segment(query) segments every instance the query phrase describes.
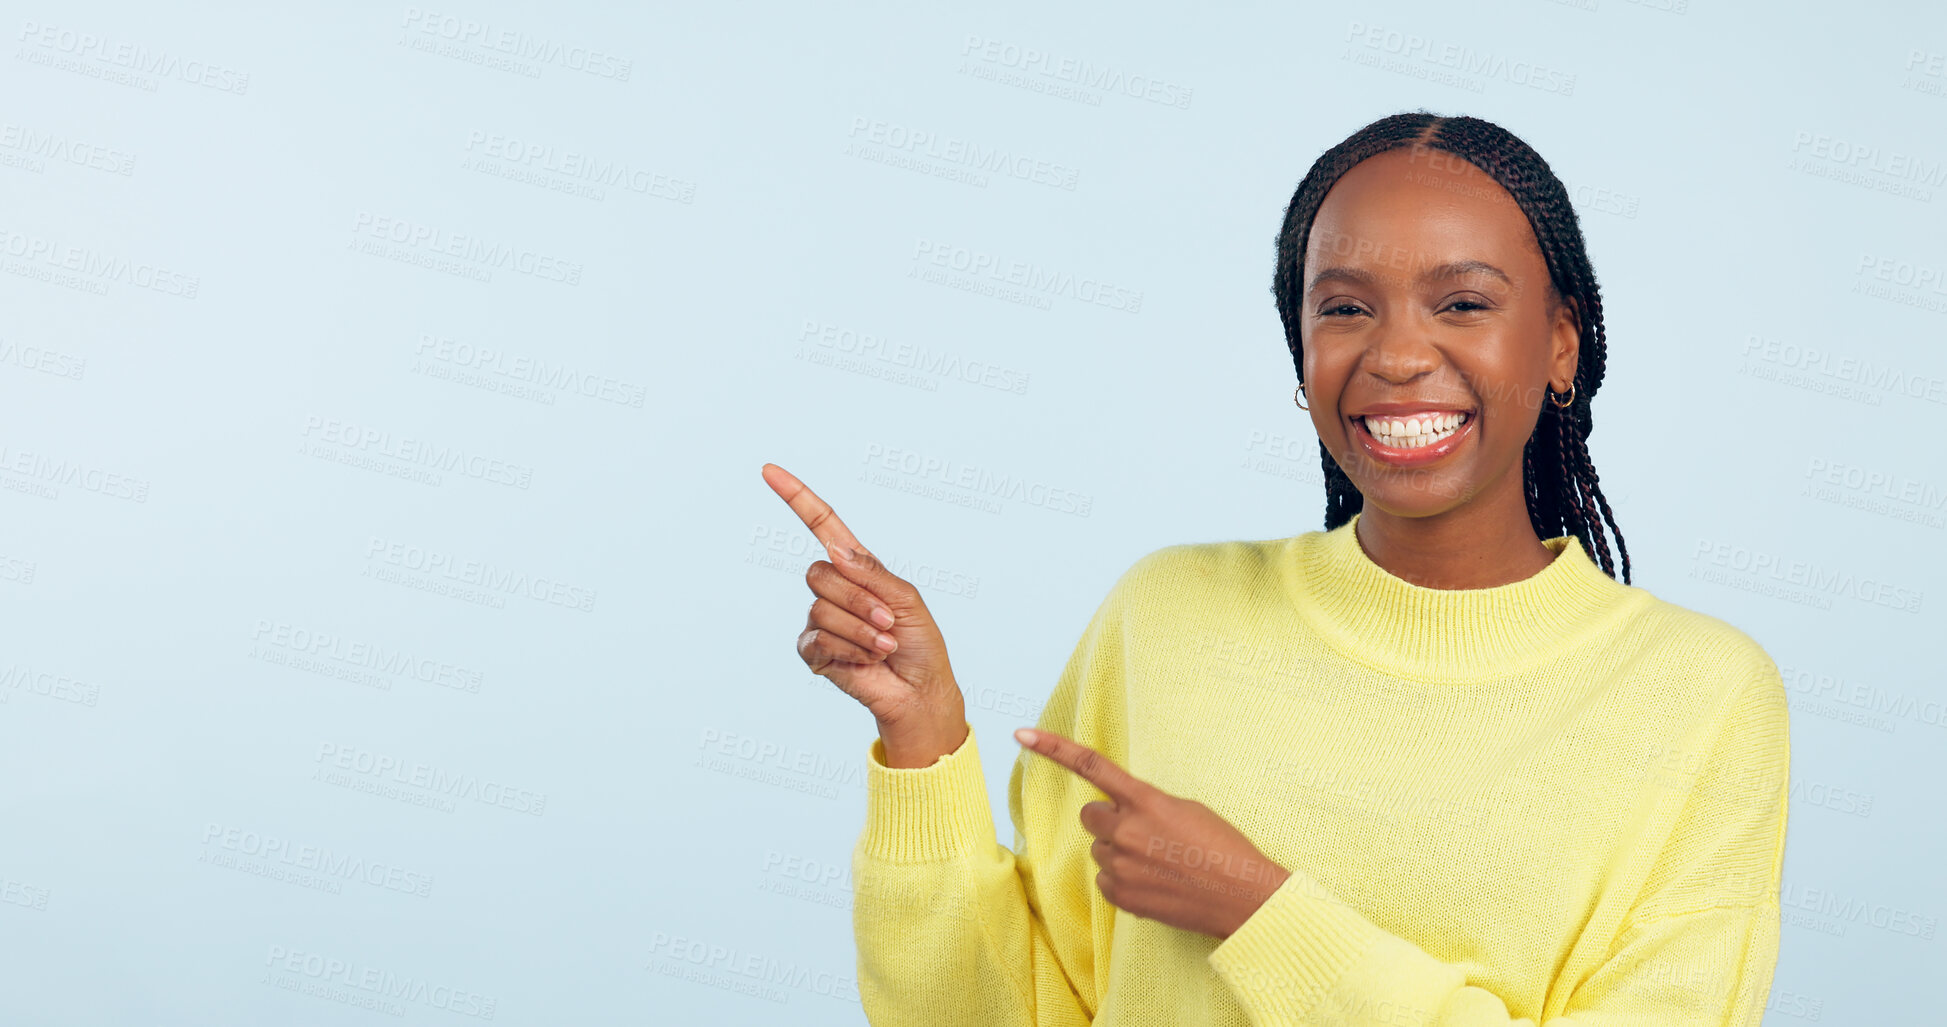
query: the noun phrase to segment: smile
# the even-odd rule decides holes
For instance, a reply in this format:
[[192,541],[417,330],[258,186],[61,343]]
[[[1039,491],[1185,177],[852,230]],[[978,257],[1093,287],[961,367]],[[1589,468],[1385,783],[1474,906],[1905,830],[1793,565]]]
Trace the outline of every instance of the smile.
[[1477,417],[1469,412],[1447,411],[1430,411],[1422,413],[1394,416],[1362,416],[1350,418],[1354,428],[1354,434],[1368,455],[1378,462],[1398,467],[1412,467],[1437,461],[1454,451],[1474,432]]
[[1469,419],[1469,415],[1462,412],[1446,412],[1408,415],[1404,417],[1366,417],[1358,419],[1375,439],[1392,448],[1418,449],[1454,435]]

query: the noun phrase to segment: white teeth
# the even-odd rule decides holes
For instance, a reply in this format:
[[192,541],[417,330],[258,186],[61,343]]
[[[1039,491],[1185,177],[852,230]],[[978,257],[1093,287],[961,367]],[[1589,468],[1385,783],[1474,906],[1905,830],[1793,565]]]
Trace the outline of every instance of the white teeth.
[[1364,418],[1367,429],[1378,439],[1395,448],[1416,448],[1433,443],[1452,435],[1466,419],[1466,415],[1459,413],[1440,413],[1438,414],[1416,415],[1406,418]]

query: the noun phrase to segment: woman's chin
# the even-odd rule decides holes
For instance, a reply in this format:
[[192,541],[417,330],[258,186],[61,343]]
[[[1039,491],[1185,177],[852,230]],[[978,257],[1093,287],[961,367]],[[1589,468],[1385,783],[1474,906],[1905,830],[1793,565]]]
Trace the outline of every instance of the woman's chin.
[[1376,508],[1394,516],[1414,518],[1444,513],[1464,504],[1479,491],[1465,480],[1450,475],[1427,472],[1416,474],[1406,472],[1390,471],[1382,475],[1354,483],[1361,493],[1366,508]]

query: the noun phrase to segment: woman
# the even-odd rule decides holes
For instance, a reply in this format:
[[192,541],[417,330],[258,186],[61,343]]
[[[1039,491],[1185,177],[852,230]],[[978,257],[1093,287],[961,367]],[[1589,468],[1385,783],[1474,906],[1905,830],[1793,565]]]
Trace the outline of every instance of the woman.
[[[1327,477],[1325,529],[1281,539],[1167,546],[1135,561],[1096,611],[1014,766],[1008,790],[1016,847],[998,844],[974,738],[939,632],[918,593],[863,549],[830,508],[780,467],[763,473],[834,556],[807,571],[815,602],[797,648],[807,664],[872,710],[881,736],[870,746],[867,821],[853,859],[861,997],[880,1025],[1222,1024],[1757,1024],[1775,966],[1789,758],[1784,688],[1773,660],[1737,628],[1629,585],[1629,561],[1584,444],[1606,357],[1601,303],[1571,203],[1547,164],[1519,139],[1485,120],[1414,113],[1376,120],[1321,156],[1297,188],[1278,239],[1274,291]],[[1603,519],[1622,557],[1619,583]]]

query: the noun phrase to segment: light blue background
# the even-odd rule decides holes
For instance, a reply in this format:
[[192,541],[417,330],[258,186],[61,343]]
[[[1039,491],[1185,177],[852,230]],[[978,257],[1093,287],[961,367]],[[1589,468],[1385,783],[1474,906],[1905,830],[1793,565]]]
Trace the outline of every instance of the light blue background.
[[[1878,924],[1934,924],[1947,910],[1939,795],[1947,714],[1937,651],[1947,471],[1940,455],[1947,293],[1877,279],[1947,273],[1947,16],[1938,5],[1503,0],[1489,4],[1239,5],[312,5],[301,11],[84,2],[15,6],[0,59],[0,613],[0,1019],[30,1024],[479,1022],[523,1024],[858,1024],[847,860],[861,822],[870,716],[799,662],[809,538],[757,473],[770,460],[802,476],[927,595],[951,642],[1001,818],[1012,727],[1031,722],[1089,614],[1121,569],[1158,545],[1316,530],[1323,509],[1315,452],[1269,291],[1274,237],[1289,193],[1318,153],[1373,117],[1417,107],[1493,118],[1534,144],[1575,192],[1605,300],[1610,353],[1591,446],[1644,588],[1751,633],[1784,668],[1793,706],[1794,784],[1782,944],[1768,1024],[1918,1022],[1944,943]],[[1043,292],[1033,306],[911,278],[916,253],[961,250],[1141,293],[1135,312]],[[918,132],[1072,170],[1072,189],[997,173],[969,182],[860,156],[857,145]],[[386,553],[435,552],[571,587],[564,603],[499,592],[497,607],[400,583]],[[974,507],[902,489],[901,453],[1087,496],[1087,516],[1005,499]],[[1718,565],[1716,552],[1890,584],[1921,596],[1917,613],[1827,592],[1772,595],[1773,577]],[[480,281],[359,250],[380,217],[473,242]],[[454,381],[463,352],[568,365],[604,397],[555,386],[528,397]],[[400,652],[476,692],[332,660],[296,670],[294,645],[324,635],[326,653]],[[666,976],[699,941],[804,982]],[[487,460],[429,482],[400,476],[408,438]],[[366,973],[427,986],[375,1013],[324,986]],[[900,366],[904,345],[1021,386],[1020,392]],[[629,170],[597,198],[561,166],[571,152]],[[325,887],[228,865],[256,851],[259,870],[335,860]],[[563,49],[525,70],[490,65],[500,41]],[[1043,72],[1067,61],[1152,93],[1080,86]],[[546,146],[522,181],[474,162]],[[1504,68],[1443,82],[1431,54]],[[1519,84],[1530,66],[1549,68],[1569,93]],[[884,348],[833,364],[864,335]]]

